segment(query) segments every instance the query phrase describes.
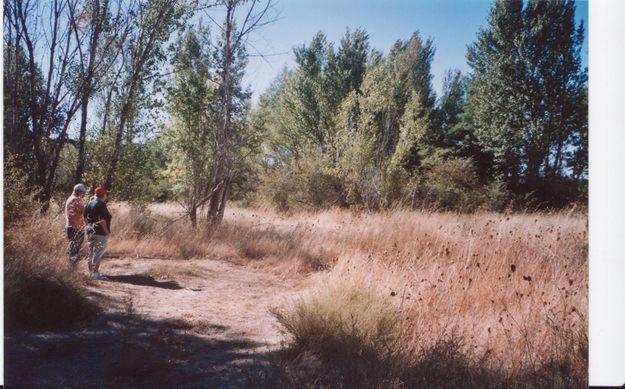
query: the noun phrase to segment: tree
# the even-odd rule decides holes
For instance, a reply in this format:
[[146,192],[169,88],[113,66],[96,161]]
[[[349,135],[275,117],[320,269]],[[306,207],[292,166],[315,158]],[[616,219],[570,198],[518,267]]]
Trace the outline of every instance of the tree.
[[[212,182],[209,192],[210,197],[207,209],[207,220],[210,225],[218,225],[222,220],[233,180],[237,171],[235,162],[236,150],[244,144],[242,134],[245,127],[245,112],[247,112],[250,93],[244,90],[241,85],[247,57],[246,46],[249,35],[259,28],[271,22],[267,14],[273,1],[267,0],[263,6],[260,0],[252,0],[248,2],[237,0],[223,0],[217,3],[225,8],[225,15],[222,23],[216,24],[221,31],[221,35],[215,52],[216,70],[219,87],[220,109],[221,125],[216,127],[215,136],[215,161],[213,165]],[[238,27],[235,21],[241,9],[243,22]]]
[[210,70],[212,56],[204,50],[211,45],[206,32],[195,33],[188,30],[177,43],[178,49],[174,58],[174,73],[172,86],[167,90],[168,110],[174,120],[161,136],[168,155],[168,166],[165,175],[172,184],[175,192],[184,195],[183,205],[190,218],[193,227],[197,227],[197,209],[206,199],[206,191],[210,184],[215,152],[213,140],[213,129],[220,124],[218,120],[217,92],[214,77]]
[[463,134],[459,133],[458,125],[461,121],[461,117],[463,113],[466,102],[467,80],[459,70],[449,70],[445,75],[443,80],[442,93],[438,103],[436,114],[436,121],[435,125],[437,130],[435,142],[440,147],[447,149],[452,152],[462,147]]
[[81,112],[78,138],[77,143],[78,153],[75,174],[75,182],[81,182],[85,168],[86,158],[86,140],[89,106],[89,101],[100,86],[99,80],[114,64],[129,30],[131,14],[126,12],[121,2],[117,2],[117,9],[115,15],[111,12],[112,5],[110,0],[89,0],[83,5],[82,9],[72,8],[71,11],[74,16],[74,31],[77,39],[84,48],[79,46],[79,59],[78,75],[84,80],[81,98]]
[[[84,87],[84,80],[72,74],[71,69],[77,66],[80,42],[75,39],[76,16],[71,11],[76,8],[77,1],[55,1],[45,3],[37,1],[11,0],[6,2],[4,10],[5,52],[5,80],[11,80],[14,88],[10,88],[8,100],[11,114],[10,123],[13,133],[9,133],[11,138],[22,137],[28,141],[9,140],[9,144],[15,145],[20,152],[32,152],[34,165],[29,179],[39,188],[36,198],[42,203],[42,210],[46,210],[52,194],[61,151],[68,140],[68,130],[75,114],[80,107],[80,96]],[[43,58],[41,65],[37,62],[38,58]],[[47,15],[42,19],[37,15]]]
[[298,159],[309,153],[331,156],[331,161],[336,159],[335,139],[338,127],[336,121],[342,101],[353,91],[359,91],[365,74],[369,52],[368,36],[364,30],[359,29],[352,31],[348,30],[342,38],[337,51],[322,32],[317,33],[308,45],[302,45],[294,49],[295,61],[298,67],[292,71],[285,71],[279,75],[263,100],[259,110],[267,111],[266,128],[271,137],[268,145],[280,163],[289,163],[292,158]]
[[[539,192],[544,189],[543,180],[548,177],[565,177],[566,164],[575,165],[574,161],[566,158],[567,150],[576,149],[576,139],[581,139],[587,125],[585,100],[586,70],[581,67],[580,50],[583,37],[583,24],[576,27],[574,19],[575,3],[569,0],[551,2],[529,1],[525,7],[521,1],[496,1],[491,8],[487,27],[479,31],[477,41],[470,46],[467,57],[473,72],[468,94],[466,126],[472,129],[481,146],[493,156],[494,169],[508,184],[511,189],[520,193]],[[582,162],[587,158],[577,153]]]
[[431,40],[424,40],[415,32],[408,40],[396,42],[386,58],[373,55],[372,66],[368,67],[358,93],[353,93],[345,100],[337,117],[341,128],[337,146],[339,153],[339,174],[344,174],[348,199],[358,202],[363,201],[370,207],[374,208],[392,203],[402,197],[402,189],[420,166],[423,159],[432,151],[435,128],[431,119],[434,114],[435,95],[432,89],[430,67],[434,51]]
[[122,144],[128,126],[136,116],[138,99],[147,81],[157,76],[159,71],[159,66],[165,58],[162,44],[168,40],[173,30],[177,28],[181,19],[186,13],[185,5],[181,1],[161,0],[148,0],[144,3],[139,3],[136,9],[128,10],[137,16],[130,21],[132,24],[123,51],[124,55],[119,66],[118,75],[121,74],[121,90],[118,95],[119,115],[115,130],[112,150],[104,183],[105,187],[111,189],[114,183],[117,164],[122,155]]

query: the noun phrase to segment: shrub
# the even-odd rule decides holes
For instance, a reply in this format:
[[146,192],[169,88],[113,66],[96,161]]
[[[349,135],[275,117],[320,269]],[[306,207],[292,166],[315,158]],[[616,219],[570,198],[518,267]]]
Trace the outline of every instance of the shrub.
[[443,210],[466,212],[472,212],[478,209],[495,210],[502,210],[508,201],[508,193],[503,183],[496,181],[484,185],[480,183],[471,158],[453,158],[439,162],[435,162],[430,166],[425,168],[424,176],[416,181],[412,201],[412,207],[433,208]]
[[292,337],[291,349],[287,353],[294,357],[304,353],[310,353],[325,363],[330,362],[345,380],[348,387],[358,383],[376,381],[394,368],[393,364],[396,360],[401,322],[395,310],[382,298],[380,293],[361,284],[352,283],[348,285],[335,285],[324,289],[317,295],[301,302],[290,311],[286,313],[275,312],[276,317]]
[[9,155],[5,157],[4,174],[4,221],[7,225],[33,213],[37,207],[37,203],[33,200],[36,190],[32,188],[28,182],[28,177],[18,165],[18,160],[13,156]]
[[326,170],[323,166],[327,166],[321,158],[310,156],[297,161],[292,161],[285,165],[271,168],[270,172],[266,175],[259,190],[262,198],[266,199],[280,210],[285,211],[290,209],[305,208],[315,209],[344,204],[343,185],[339,178]]

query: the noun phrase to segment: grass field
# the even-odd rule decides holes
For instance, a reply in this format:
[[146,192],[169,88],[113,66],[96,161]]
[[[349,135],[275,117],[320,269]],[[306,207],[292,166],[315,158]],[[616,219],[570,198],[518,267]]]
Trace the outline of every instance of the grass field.
[[[314,213],[279,214],[269,209],[229,208],[222,227],[209,233],[204,229],[192,230],[175,205],[156,204],[140,209],[118,204],[112,206],[114,235],[109,246],[109,255],[179,260],[194,258],[220,259],[264,270],[286,277],[308,279],[313,287],[289,308],[274,312],[288,335],[288,343],[277,360],[274,380],[293,386],[308,385],[391,387],[423,385],[438,387],[477,386],[582,387],[586,386],[587,350],[587,215],[571,212],[532,214],[475,214],[467,215],[396,210],[380,213],[359,213],[336,209]],[[45,226],[52,231],[62,229],[62,219],[50,218]],[[30,248],[45,247],[52,253],[49,242]]]

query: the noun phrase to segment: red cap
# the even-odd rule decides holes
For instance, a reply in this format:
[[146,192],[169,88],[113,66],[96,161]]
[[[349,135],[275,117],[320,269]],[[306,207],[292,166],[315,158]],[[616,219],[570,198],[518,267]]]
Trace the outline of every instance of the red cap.
[[94,192],[97,197],[103,197],[104,195],[108,193],[108,191],[103,187],[97,187]]

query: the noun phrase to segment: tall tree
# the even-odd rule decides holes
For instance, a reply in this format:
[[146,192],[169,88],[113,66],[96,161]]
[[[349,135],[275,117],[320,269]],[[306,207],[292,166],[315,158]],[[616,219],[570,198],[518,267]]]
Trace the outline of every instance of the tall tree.
[[[216,128],[215,135],[215,159],[212,183],[208,192],[210,196],[207,212],[207,219],[210,225],[219,224],[222,220],[236,170],[235,158],[237,149],[241,146],[242,133],[250,94],[242,88],[242,78],[244,73],[247,57],[246,47],[250,35],[256,30],[272,21],[268,13],[272,4],[271,0],[262,1],[258,0],[245,1],[241,0],[222,0],[217,3],[225,9],[223,22],[216,24],[221,31],[215,55],[219,88],[221,125]],[[237,25],[239,18],[243,21]]]
[[119,117],[116,123],[112,150],[104,184],[105,188],[111,188],[114,184],[117,165],[122,155],[122,143],[128,127],[137,113],[137,99],[148,81],[158,75],[162,63],[165,58],[163,43],[167,41],[174,30],[180,26],[179,22],[186,13],[186,6],[182,1],[162,0],[148,0],[144,2],[138,3],[136,8],[128,10],[137,16],[131,20],[132,25],[128,34],[119,69],[122,75],[121,90],[119,94]]
[[276,80],[267,97],[271,96],[271,104],[266,100],[261,109],[267,109],[270,119],[265,123],[272,138],[267,145],[286,162],[291,158],[299,158],[308,153],[328,155],[335,159],[335,138],[338,127],[336,121],[342,101],[353,91],[359,91],[365,74],[369,53],[368,36],[364,30],[358,29],[353,31],[348,30],[342,38],[336,52],[333,46],[322,32],[317,33],[308,45],[302,45],[294,49],[295,60],[297,67],[292,71],[281,74]]
[[211,46],[207,34],[201,31],[197,34],[188,30],[177,44],[178,49],[174,58],[174,69],[173,84],[167,89],[168,110],[175,121],[161,134],[168,157],[168,167],[165,173],[169,182],[173,182],[175,193],[184,195],[182,203],[189,216],[193,227],[197,227],[197,209],[207,199],[205,192],[210,183],[215,153],[213,139],[213,129],[220,124],[218,118],[217,92],[214,77],[211,73],[211,55],[205,49]]
[[432,75],[430,71],[434,50],[432,40],[423,40],[419,33],[414,33],[408,40],[396,42],[386,58],[377,58],[374,65],[367,69],[359,94],[352,94],[345,100],[340,114],[341,132],[339,139],[340,171],[346,174],[345,180],[352,187],[347,189],[348,197],[364,201],[371,207],[389,204],[401,197],[398,188],[405,185],[408,180],[422,164],[422,160],[433,151],[435,129],[432,118],[435,112],[435,96],[431,84]]
[[562,177],[565,173],[566,151],[576,147],[575,142],[586,129],[586,110],[584,99],[586,84],[586,70],[581,67],[580,49],[583,37],[583,25],[576,26],[574,21],[575,3],[571,0],[564,0],[545,2],[531,0],[524,6],[523,2],[498,0],[492,5],[488,19],[488,26],[479,32],[476,42],[471,45],[467,54],[468,62],[473,72],[469,88],[466,119],[467,126],[474,129],[475,135],[486,151],[492,154],[495,171],[507,182],[511,189],[520,192],[540,191],[542,178],[549,176]]
[[[417,31],[406,41],[397,41],[384,62],[368,71],[363,82],[362,95],[360,106],[363,113],[361,118],[359,128],[374,137],[376,145],[376,160],[380,163],[387,161],[394,153],[398,142],[401,130],[401,122],[408,103],[413,100],[411,106],[419,109],[414,114],[420,117],[424,117],[432,114],[434,110],[435,96],[431,84],[431,63],[434,53],[434,48],[431,40],[423,40]],[[425,134],[421,138],[425,141],[430,141],[434,128],[430,125]],[[413,160],[419,160],[414,156]]]
[[[68,139],[68,130],[73,119],[81,104],[80,97],[84,88],[84,79],[75,76],[72,71],[78,64],[80,41],[76,37],[76,16],[72,12],[78,5],[77,0],[65,1],[56,0],[49,2],[18,0],[6,1],[4,6],[5,56],[7,63],[5,70],[5,80],[10,80],[14,87],[9,89],[9,98],[4,100],[10,103],[11,123],[18,132],[12,135],[29,138],[27,142],[19,142],[23,151],[27,149],[32,152],[34,164],[31,181],[38,187],[37,199],[41,201],[43,210],[47,209],[54,185],[61,152]],[[45,19],[38,15],[46,15]]]
[[81,111],[79,129],[79,135],[77,141],[78,155],[75,173],[75,182],[82,181],[86,160],[86,139],[89,108],[89,102],[99,87],[99,80],[114,64],[126,37],[132,16],[120,1],[102,0],[90,0],[82,4],[82,8],[72,8],[71,11],[74,16],[74,31],[77,39],[80,43],[79,50],[79,63],[78,74],[83,80],[83,85],[81,97]]

